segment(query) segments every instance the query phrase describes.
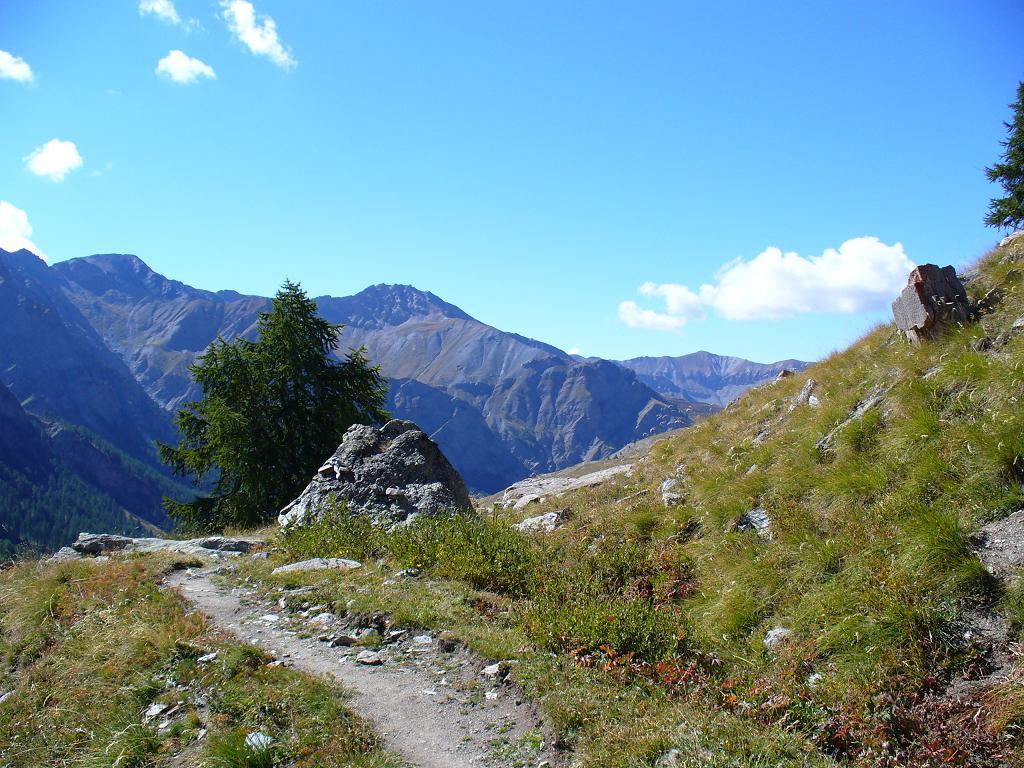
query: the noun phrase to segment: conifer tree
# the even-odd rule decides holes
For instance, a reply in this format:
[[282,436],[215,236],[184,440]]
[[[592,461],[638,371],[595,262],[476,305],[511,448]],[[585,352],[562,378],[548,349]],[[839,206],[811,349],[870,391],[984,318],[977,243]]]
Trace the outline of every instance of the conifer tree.
[[363,349],[350,351],[341,362],[331,357],[343,328],[320,317],[316,303],[297,284],[286,281],[274,298],[271,311],[260,315],[257,341],[216,339],[190,370],[203,395],[180,409],[175,421],[182,438],[177,446],[159,444],[160,457],[179,475],[192,478],[197,484],[212,478],[212,492],[185,503],[164,499],[168,512],[190,530],[211,530],[230,525],[247,527],[266,522],[300,492],[320,463],[336,449],[345,430],[354,423],[378,423],[388,417],[383,408],[388,388],[377,367],[370,366]]
[[989,206],[989,212],[985,220],[987,226],[1012,230],[1020,228],[1024,225],[1024,80],[1018,86],[1016,102],[1010,106],[1014,111],[1012,121],[1004,124],[1008,131],[1007,139],[1002,144],[1004,151],[1002,161],[986,169],[986,174],[989,180],[1000,184],[1006,193],[1006,197],[991,199]]

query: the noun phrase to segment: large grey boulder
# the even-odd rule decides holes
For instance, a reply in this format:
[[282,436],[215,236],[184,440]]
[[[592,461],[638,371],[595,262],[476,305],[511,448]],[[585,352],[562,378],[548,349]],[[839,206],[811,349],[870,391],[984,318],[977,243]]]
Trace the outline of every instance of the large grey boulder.
[[349,513],[369,515],[379,524],[396,524],[416,515],[436,515],[444,512],[473,509],[464,481],[435,443],[411,421],[392,420],[379,429],[356,424],[346,432],[338,449],[317,472],[302,494],[279,512],[279,523],[286,527],[314,522],[344,501]]
[[934,336],[944,323],[966,322],[971,318],[972,309],[964,287],[952,266],[940,268],[933,264],[923,264],[911,271],[907,285],[891,306],[897,327],[914,343],[919,343]]

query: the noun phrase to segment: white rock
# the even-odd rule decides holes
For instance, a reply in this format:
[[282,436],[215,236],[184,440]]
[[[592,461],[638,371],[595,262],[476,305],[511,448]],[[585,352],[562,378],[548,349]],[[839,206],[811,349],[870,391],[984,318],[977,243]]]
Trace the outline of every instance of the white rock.
[[334,614],[329,612],[324,612],[315,615],[308,619],[308,623],[316,625],[325,626],[334,622],[335,618]]
[[674,478],[668,478],[660,485],[660,491],[662,500],[664,507],[679,505],[684,499],[683,495],[674,491],[678,484],[678,480]]
[[382,664],[384,660],[382,653],[365,650],[359,653],[356,657],[356,662],[366,665],[374,666]]
[[522,532],[552,532],[561,526],[565,518],[566,512],[563,510],[549,512],[538,516],[525,519],[512,527]]
[[534,494],[526,494],[518,499],[513,506],[513,510],[521,510],[527,506],[541,501],[541,496]]
[[1024,238],[1024,231],[1013,233],[1003,238],[999,243],[999,247],[1005,247],[1009,245],[1015,241],[1020,238]]
[[200,656],[196,661],[201,664],[209,663],[215,660],[218,656],[218,652],[214,651],[213,652]]
[[297,562],[278,567],[272,570],[272,575],[307,570],[322,570],[326,569],[351,570],[362,567],[362,564],[356,561],[342,558],[313,558],[311,559]]
[[273,738],[261,732],[253,732],[246,735],[244,742],[245,746],[252,750],[258,750],[260,751],[268,749],[273,742]]
[[736,530],[741,531],[754,530],[761,536],[765,538],[770,538],[771,534],[771,520],[763,507],[757,507],[741,516],[736,525]]
[[792,637],[792,631],[782,626],[776,626],[767,633],[764,639],[764,647],[770,652],[775,652],[782,646],[790,641]]

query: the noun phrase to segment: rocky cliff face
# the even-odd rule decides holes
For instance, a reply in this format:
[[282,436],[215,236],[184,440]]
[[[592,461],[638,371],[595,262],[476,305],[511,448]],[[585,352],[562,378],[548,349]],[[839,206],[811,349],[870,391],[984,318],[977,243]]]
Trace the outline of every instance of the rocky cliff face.
[[712,404],[720,409],[738,397],[749,388],[773,379],[784,369],[795,371],[804,370],[810,363],[791,359],[766,364],[756,363],[742,358],[718,355],[704,351],[676,357],[642,357],[621,361],[620,364],[634,371],[639,379],[663,396]]
[[433,295],[407,286],[376,286],[346,298],[320,297],[321,312],[331,321],[345,324],[345,346],[364,346],[385,374],[400,384],[391,392],[395,414],[436,428],[431,433],[476,491],[495,491],[533,472],[544,472],[605,456],[643,436],[690,424],[690,416],[637,380],[632,373],[606,361],[579,360],[550,345],[487,326]]
[[197,398],[201,394],[191,381],[188,369],[197,353],[203,351],[217,336],[253,338],[259,313],[269,309],[270,299],[239,294],[232,291],[213,292],[196,289],[158,274],[135,255],[105,254],[58,263],[51,270],[63,278],[63,292],[102,337],[108,346],[122,358],[138,381],[158,404],[173,412],[185,401]]

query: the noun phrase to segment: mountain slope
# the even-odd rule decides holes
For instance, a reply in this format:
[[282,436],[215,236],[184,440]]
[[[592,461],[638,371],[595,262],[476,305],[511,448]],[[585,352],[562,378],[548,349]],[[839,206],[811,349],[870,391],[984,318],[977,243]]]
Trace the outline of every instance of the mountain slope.
[[29,411],[44,418],[80,425],[133,455],[155,461],[154,440],[172,440],[174,433],[168,415],[155,405],[118,356],[109,350],[90,323],[66,297],[61,276],[26,249],[13,253],[0,251],[0,378]]
[[[632,448],[626,456],[527,481],[514,491],[480,503],[495,510],[474,520],[420,517],[408,530],[372,531],[362,519],[342,516],[278,536],[276,552],[237,575],[276,597],[284,586],[323,588],[323,575],[274,577],[274,567],[315,556],[377,558],[385,567],[348,571],[332,584],[336,594],[357,595],[361,615],[381,612],[494,654],[512,682],[528,690],[549,717],[550,739],[573,751],[566,763],[591,766],[896,766],[1024,767],[1024,414],[1024,245],[999,249],[978,267],[967,286],[977,317],[946,326],[933,338],[914,345],[890,322],[802,373],[759,386],[695,426]],[[419,567],[418,579],[393,579],[396,568]]]
[[[580,361],[550,345],[490,327],[430,294],[408,286],[374,286],[350,298],[319,297],[321,313],[333,322],[346,324],[344,343],[348,346],[364,346],[388,378],[411,380],[443,392],[451,409],[442,410],[447,427],[434,435],[445,452],[468,454],[459,468],[475,490],[494,491],[523,476],[609,455],[625,444],[649,434],[689,424],[689,416],[636,380],[633,374],[605,361]],[[464,444],[467,433],[454,427],[452,419],[460,408],[476,410],[478,434],[484,425],[493,438],[486,454]],[[396,399],[396,412],[402,416],[403,399]],[[514,473],[509,458],[520,466]]]
[[[580,683],[554,682],[541,692],[578,740],[577,763],[601,765],[705,765],[1024,766],[1024,663],[1019,644],[1024,636],[1024,384],[1024,239],[991,253],[970,275],[967,291],[980,308],[977,320],[945,328],[939,337],[914,346],[891,322],[800,374],[751,390],[717,414],[663,441],[602,487],[564,493],[507,513],[510,522],[551,512],[562,527],[543,539],[530,600],[508,608],[543,651],[560,654],[567,669],[604,670]],[[636,677],[645,680],[644,704],[593,715],[590,700],[628,697]],[[527,652],[518,667],[532,679]],[[702,738],[719,727],[722,738]]]
[[62,458],[39,420],[27,413],[7,387],[0,383],[0,559],[10,558],[19,546],[37,547],[45,551],[67,544],[82,530],[99,530],[138,535],[152,528],[130,513],[113,497],[75,471],[91,464],[88,458],[78,455]]
[[269,309],[270,301],[262,297],[245,296],[231,291],[212,292],[196,289],[158,274],[134,255],[104,254],[57,263],[52,269],[64,279],[64,293],[102,336],[109,347],[122,358],[138,381],[158,404],[173,413],[184,401],[197,398],[200,393],[191,380],[188,370],[197,353],[203,351],[217,336],[253,338],[259,313]]
[[742,358],[718,355],[705,351],[674,357],[642,357],[621,361],[620,364],[634,371],[639,379],[663,396],[707,403],[723,408],[750,388],[775,378],[781,370],[801,371],[810,363],[791,359],[765,364],[756,363]]
[[[0,252],[0,384],[6,393],[5,428],[23,448],[8,450],[4,464],[8,473],[8,494],[3,512],[8,515],[24,514],[30,517],[13,525],[17,529],[34,531],[36,544],[66,543],[61,536],[74,536],[78,531],[60,521],[78,518],[80,526],[93,510],[121,530],[139,531],[140,520],[123,521],[126,511],[159,527],[170,525],[161,503],[164,495],[185,499],[191,491],[170,478],[156,457],[154,442],[175,440],[170,415],[153,402],[119,357],[109,350],[89,322],[66,297],[67,282],[29,251]],[[52,516],[52,536],[37,516]],[[31,436],[41,431],[42,442]],[[21,490],[10,492],[11,482]]]
[[[475,490],[494,491],[534,471],[545,471],[590,458],[601,457],[642,436],[691,423],[689,415],[636,380],[634,373],[607,363],[576,360],[554,347],[485,325],[432,294],[411,287],[378,285],[348,297],[319,297],[320,312],[330,321],[345,324],[339,352],[362,345],[387,377],[395,381],[390,403],[395,415],[424,424]],[[53,266],[65,283],[64,293],[130,367],[134,375],[158,403],[170,410],[198,394],[188,378],[187,367],[216,337],[252,336],[259,313],[269,307],[268,299],[229,292],[202,291],[156,274],[135,256],[108,254],[75,259]]]

